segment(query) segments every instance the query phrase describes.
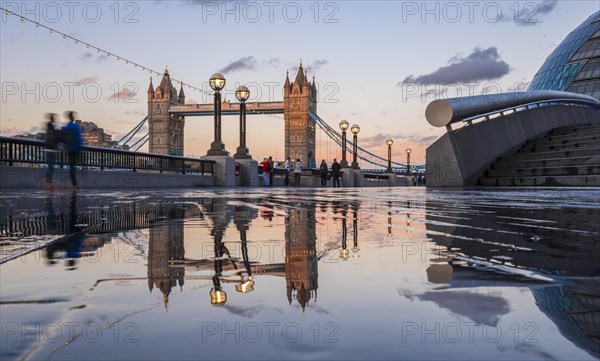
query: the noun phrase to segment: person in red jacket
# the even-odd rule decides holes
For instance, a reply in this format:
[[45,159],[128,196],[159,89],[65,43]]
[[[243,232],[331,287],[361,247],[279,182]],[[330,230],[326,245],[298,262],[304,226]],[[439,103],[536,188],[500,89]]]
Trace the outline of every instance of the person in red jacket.
[[263,162],[260,163],[262,167],[263,182],[263,186],[267,187],[269,186],[270,170],[271,165],[268,158],[264,158]]

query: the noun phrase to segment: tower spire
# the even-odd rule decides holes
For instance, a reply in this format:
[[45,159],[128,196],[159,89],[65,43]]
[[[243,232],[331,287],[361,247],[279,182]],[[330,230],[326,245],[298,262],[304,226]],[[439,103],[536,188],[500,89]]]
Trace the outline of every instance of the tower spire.
[[150,94],[154,94],[154,89],[152,81],[152,77],[150,77],[150,82],[148,90],[149,95]]

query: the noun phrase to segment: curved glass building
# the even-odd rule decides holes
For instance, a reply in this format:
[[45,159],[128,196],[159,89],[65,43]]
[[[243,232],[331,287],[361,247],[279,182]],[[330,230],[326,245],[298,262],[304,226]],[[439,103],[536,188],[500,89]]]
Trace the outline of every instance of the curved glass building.
[[593,14],[567,36],[548,57],[532,80],[529,90],[555,90],[573,92],[588,95],[600,100],[600,11]]

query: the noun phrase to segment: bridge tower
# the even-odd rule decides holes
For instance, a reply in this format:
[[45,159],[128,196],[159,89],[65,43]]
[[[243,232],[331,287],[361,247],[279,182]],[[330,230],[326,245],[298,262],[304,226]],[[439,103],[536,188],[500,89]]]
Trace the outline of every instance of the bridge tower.
[[307,166],[311,160],[315,160],[315,143],[316,138],[315,133],[315,121],[310,118],[309,112],[317,114],[317,89],[315,84],[314,75],[312,83],[309,81],[306,70],[303,69],[301,62],[294,82],[290,83],[289,76],[289,72],[286,76],[283,93],[284,100],[285,142],[285,157],[291,157],[293,161],[298,158],[302,160],[304,165]]
[[303,209],[292,209],[289,216],[285,221],[285,272],[287,295],[288,300],[291,305],[293,296],[304,310],[310,299],[316,299],[318,286],[318,257],[316,249],[315,209],[301,208]]
[[163,77],[159,86],[154,90],[151,79],[148,92],[149,153],[183,156],[184,136],[184,117],[171,117],[169,114],[169,107],[173,105],[185,104],[185,96],[182,85],[179,94],[171,82],[168,70],[166,68]]

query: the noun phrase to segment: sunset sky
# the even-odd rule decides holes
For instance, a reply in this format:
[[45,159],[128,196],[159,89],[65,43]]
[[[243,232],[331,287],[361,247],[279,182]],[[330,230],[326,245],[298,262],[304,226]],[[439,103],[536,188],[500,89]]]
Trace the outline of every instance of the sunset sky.
[[[202,89],[208,89],[208,77],[219,70],[227,79],[225,98],[233,102],[236,85],[249,84],[254,101],[281,100],[286,70],[293,79],[301,58],[311,78],[315,74],[319,92],[318,115],[335,128],[342,118],[360,125],[359,144],[382,156],[386,157],[385,138],[394,138],[394,159],[404,160],[404,148],[413,148],[412,162],[423,163],[426,147],[444,132],[444,128],[432,128],[423,115],[427,104],[438,97],[483,92],[507,92],[525,88],[545,59],[566,35],[600,7],[600,1],[544,1],[453,2],[373,1],[304,2],[254,1],[33,2],[0,1],[2,7],[110,52],[110,57],[2,11],[0,25],[0,77],[2,85],[2,105],[0,111],[0,135],[38,131],[46,112],[78,111],[82,120],[95,122],[117,139],[135,126],[146,114],[150,73],[115,59],[115,55],[161,73],[167,65],[172,77]],[[283,155],[283,116],[252,115],[248,120],[248,146],[255,159],[270,155],[281,159]],[[208,117],[187,117],[185,132],[185,155],[204,156],[212,140],[212,119]],[[238,144],[238,117],[229,116],[224,119],[223,138],[227,149],[233,153]],[[339,158],[339,149],[319,130],[317,158]],[[210,102],[209,95],[185,87],[187,102]],[[153,75],[154,86],[159,85],[160,78]]]

